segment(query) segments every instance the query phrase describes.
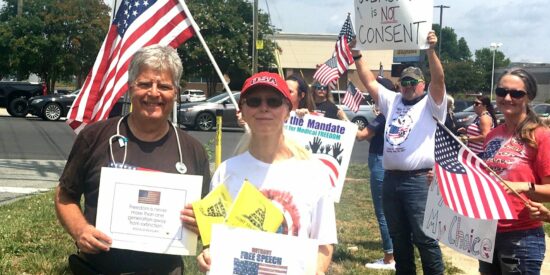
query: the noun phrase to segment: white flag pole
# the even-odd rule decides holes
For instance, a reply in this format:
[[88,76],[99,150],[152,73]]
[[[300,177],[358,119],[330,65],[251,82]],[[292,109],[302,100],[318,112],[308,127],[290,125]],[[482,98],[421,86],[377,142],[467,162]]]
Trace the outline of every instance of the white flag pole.
[[228,94],[230,99],[234,105],[237,111],[239,111],[239,107],[228,85],[221,72],[217,63],[211,53],[200,32],[200,28],[196,23],[189,10],[184,0],[178,0],[183,7],[187,17],[188,17],[195,32],[212,63],[225,89]]

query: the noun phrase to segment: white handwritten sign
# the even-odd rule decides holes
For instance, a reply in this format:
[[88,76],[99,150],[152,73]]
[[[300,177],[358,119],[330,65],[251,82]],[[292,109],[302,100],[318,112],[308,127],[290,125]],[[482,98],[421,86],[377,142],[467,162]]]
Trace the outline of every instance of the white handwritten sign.
[[366,49],[371,50],[394,49],[398,50],[417,49],[427,49],[429,46],[427,42],[427,37],[429,32],[432,28],[433,14],[433,0],[355,0],[355,27],[357,38],[357,48],[364,50]]
[[332,197],[335,202],[339,202],[352,152],[357,131],[357,125],[353,123],[314,115],[306,115],[303,117],[298,117],[293,111],[290,116],[285,125],[285,135],[302,145],[325,164],[329,170],[332,184]]
[[429,236],[443,243],[447,246],[465,255],[487,262],[492,263],[497,223],[497,220],[479,220],[463,216],[454,212],[444,204],[436,180],[430,185],[426,206],[423,224],[423,231]]

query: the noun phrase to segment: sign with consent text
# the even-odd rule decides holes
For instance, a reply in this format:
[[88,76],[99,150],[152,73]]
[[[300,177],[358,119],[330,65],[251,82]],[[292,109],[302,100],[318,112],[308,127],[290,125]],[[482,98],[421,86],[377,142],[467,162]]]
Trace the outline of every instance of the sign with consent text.
[[356,48],[363,50],[379,50],[394,49],[398,50],[417,49],[427,49],[429,46],[427,42],[427,37],[429,32],[432,28],[433,14],[433,0],[355,0],[355,24],[357,39],[357,43]]
[[186,204],[200,199],[202,184],[202,176],[173,174],[169,173],[146,171],[141,171],[103,167],[101,172],[97,211],[96,228],[111,237],[113,241],[111,247],[117,248],[156,253],[179,255],[192,255],[196,254],[197,235],[183,227],[180,218],[180,212]]
[[443,199],[439,190],[436,180],[434,179],[430,186],[425,211],[423,225],[423,230],[425,234],[439,241],[449,247],[463,254],[477,259],[483,261],[491,263],[493,258],[497,224],[497,220],[483,220],[470,218],[454,212],[443,203]]

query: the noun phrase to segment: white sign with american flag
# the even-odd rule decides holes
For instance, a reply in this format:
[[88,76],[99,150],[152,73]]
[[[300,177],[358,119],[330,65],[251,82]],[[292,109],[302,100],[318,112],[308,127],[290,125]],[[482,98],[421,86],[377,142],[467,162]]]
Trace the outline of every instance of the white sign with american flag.
[[128,68],[132,57],[139,49],[153,44],[168,45],[175,48],[195,34],[192,27],[190,17],[186,13],[187,8],[183,0],[123,0],[119,6],[93,67],[85,81],[67,116],[67,123],[78,133],[87,124],[107,118],[112,108],[117,101],[128,90]]
[[495,241],[497,224],[498,220],[484,220],[469,218],[454,212],[443,203],[443,199],[435,178],[429,189],[423,223],[423,232],[430,237],[435,239],[458,252],[485,262],[492,262],[495,246]]
[[515,213],[508,195],[496,178],[489,174],[485,167],[485,163],[476,155],[462,144],[458,140],[454,135],[439,122],[438,123],[435,135],[435,172],[444,201],[447,206],[459,214],[470,217],[480,219],[517,219],[517,213]]
[[186,203],[194,202],[200,199],[202,184],[202,176],[176,174],[153,171],[144,171],[103,167],[101,173],[97,207],[96,228],[111,237],[113,241],[112,247],[116,248],[157,253],[180,255],[192,255],[196,254],[197,235],[182,227],[179,216]]
[[332,186],[332,197],[335,202],[339,202],[351,156],[358,128],[356,124],[348,121],[337,120],[314,115],[306,115],[302,117],[298,116],[292,111],[290,117],[285,124],[285,135],[302,145],[324,164],[329,171],[330,179]]
[[384,1],[371,1],[355,0],[355,22],[357,38],[357,43],[356,48],[364,50],[380,50],[393,49],[397,50],[420,49],[428,49],[427,37],[429,32],[432,28],[433,16],[433,0]]
[[235,228],[220,224],[214,224],[212,227],[212,237],[210,246],[211,264],[209,274],[213,274],[220,275],[224,274],[251,275],[270,275],[297,274],[312,275],[316,274],[318,243],[316,240],[305,237],[299,237],[240,228]]

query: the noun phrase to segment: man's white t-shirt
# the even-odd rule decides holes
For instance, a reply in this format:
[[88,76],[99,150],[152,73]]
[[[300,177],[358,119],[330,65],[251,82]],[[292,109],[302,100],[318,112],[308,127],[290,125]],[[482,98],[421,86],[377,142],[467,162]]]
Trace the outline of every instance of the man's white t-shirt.
[[433,168],[434,162],[434,154],[436,122],[433,117],[435,117],[443,122],[446,116],[447,102],[445,98],[441,105],[437,105],[429,92],[420,101],[413,105],[405,105],[402,100],[402,94],[393,92],[378,84],[378,106],[382,114],[386,116],[386,123],[384,137],[383,165],[385,170],[397,170],[408,171],[429,168]]
[[232,198],[236,197],[245,179],[254,185],[265,195],[284,211],[284,223],[279,233],[310,238],[318,240],[320,245],[337,244],[336,221],[335,217],[334,204],[329,192],[331,185],[329,176],[321,162],[315,159],[309,160],[303,160],[291,159],[271,164],[260,161],[254,158],[248,151],[225,161],[218,168],[212,177],[211,190],[224,182]]

